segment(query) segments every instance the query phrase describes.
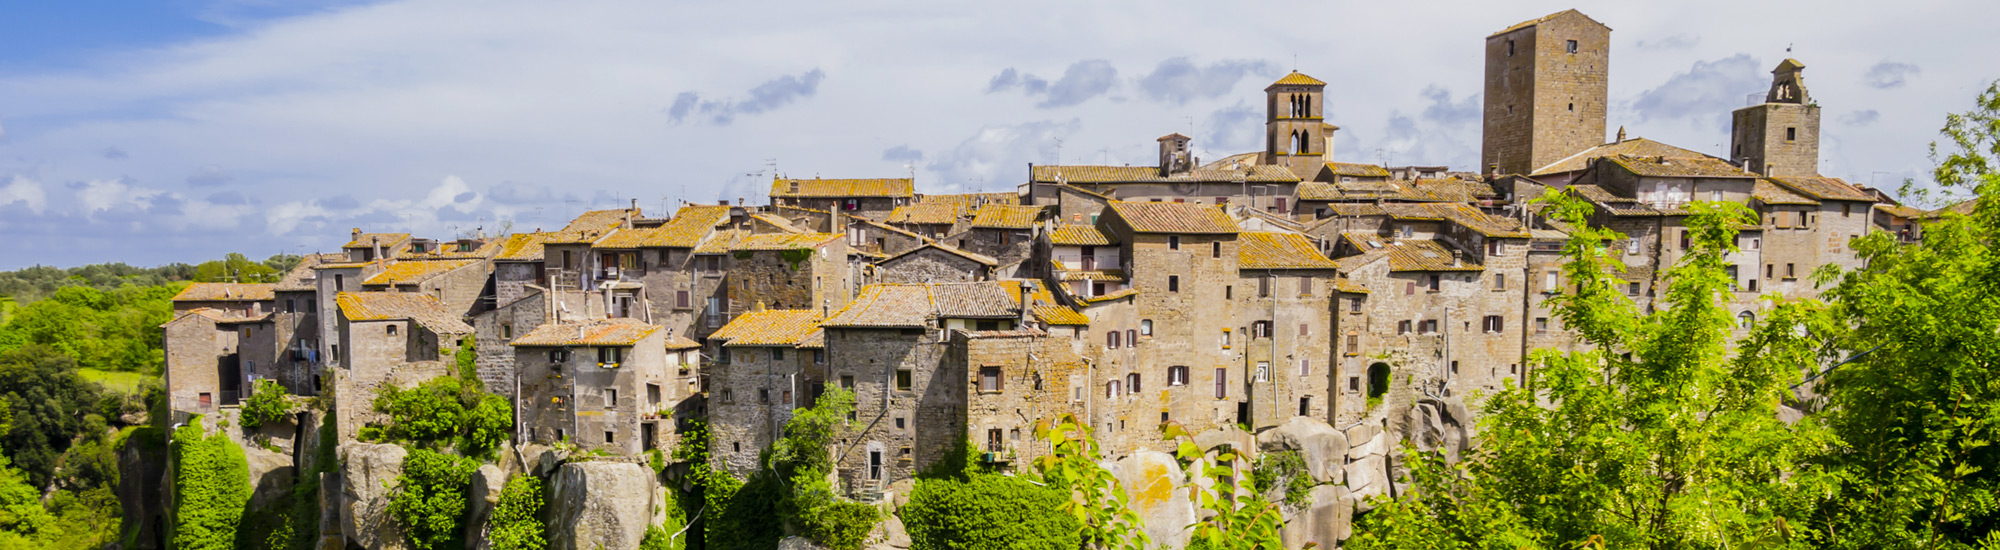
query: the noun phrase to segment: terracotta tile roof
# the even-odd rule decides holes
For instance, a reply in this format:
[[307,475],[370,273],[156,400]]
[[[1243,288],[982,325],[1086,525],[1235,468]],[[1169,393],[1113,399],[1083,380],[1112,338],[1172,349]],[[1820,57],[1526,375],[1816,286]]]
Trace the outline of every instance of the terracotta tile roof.
[[1282,77],[1273,83],[1273,85],[1310,85],[1323,86],[1328,83],[1295,71],[1292,72]]
[[346,261],[347,255],[339,253],[330,253],[326,254],[308,254],[303,256],[300,263],[291,270],[287,272],[275,286],[275,291],[311,291],[316,290],[315,283],[308,279],[316,277],[314,268],[325,263]]
[[1594,203],[1614,216],[1629,217],[1640,217],[1659,216],[1663,212],[1645,204],[1639,202],[1635,199],[1618,196],[1594,184],[1571,184],[1567,189],[1571,192]]
[[1837,178],[1825,177],[1802,177],[1789,176],[1768,178],[1774,183],[1811,198],[1823,201],[1837,200],[1844,201],[1875,201],[1874,196],[1851,184]]
[[628,317],[577,322],[546,323],[509,343],[514,346],[551,347],[586,346],[633,346],[652,334],[663,329],[661,326],[641,323]]
[[1518,23],[1495,33],[1489,36],[1497,36],[1546,22],[1557,18],[1574,14],[1574,15],[1599,26],[1604,26],[1603,24],[1574,9],[1569,9],[1539,18]]
[[1031,308],[1035,317],[1050,325],[1065,326],[1086,326],[1090,324],[1089,318],[1071,308],[1057,305],[1038,305]]
[[1320,253],[1308,239],[1298,234],[1274,232],[1251,231],[1239,233],[1237,241],[1239,269],[1333,269],[1338,265]]
[[[919,195],[916,201],[917,205],[948,206],[956,208],[956,216],[970,215],[980,206],[987,204],[1016,205],[1021,205],[1021,198],[1018,193],[1010,192],[996,192],[994,193],[974,193],[952,194]],[[912,223],[927,223],[925,222],[908,222]]]
[[1894,217],[1909,218],[1915,218],[1923,215],[1926,211],[1904,205],[1896,204],[1881,203],[1876,205],[1876,209],[1880,210]]
[[907,178],[850,179],[814,179],[773,179],[770,196],[777,197],[820,198],[849,197],[914,197],[913,179]]
[[564,227],[563,232],[581,232],[594,231],[601,235],[616,227],[623,225],[629,210],[630,216],[638,217],[642,214],[638,209],[610,209],[602,210],[588,211],[576,217]]
[[211,301],[274,301],[274,291],[278,285],[271,283],[198,283],[191,284],[171,299],[176,302]]
[[1115,269],[1084,270],[1068,269],[1060,261],[1056,261],[1057,277],[1060,281],[1068,282],[1073,281],[1092,281],[1123,282],[1127,280],[1126,274],[1123,270]]
[[829,241],[841,238],[842,234],[830,233],[773,233],[750,235],[728,248],[732,251],[740,251],[744,250],[757,251],[811,249]]
[[1031,229],[1044,210],[1041,206],[1020,206],[989,204],[978,208],[970,227],[978,228]]
[[1447,218],[1444,214],[1432,204],[1426,203],[1386,203],[1378,206],[1393,219],[1399,220],[1430,221],[1441,221]]
[[1387,216],[1388,212],[1378,205],[1366,203],[1335,203],[1326,205],[1330,212],[1338,216],[1347,217],[1382,216]]
[[821,318],[817,312],[812,310],[776,310],[766,309],[744,313],[708,337],[714,340],[726,340],[726,346],[797,346],[819,327]]
[[963,210],[960,206],[951,204],[914,204],[895,208],[888,216],[885,221],[889,223],[913,224],[948,225],[956,223]]
[[1644,138],[1633,138],[1622,141],[1609,143],[1587,149],[1534,170],[1531,175],[1540,176],[1580,171],[1588,167],[1591,161],[1597,158],[1616,155],[1681,157],[1709,157],[1702,153],[1669,145]]
[[1484,268],[1467,257],[1463,258],[1454,266],[1452,251],[1435,240],[1416,240],[1404,239],[1383,247],[1389,257],[1391,272],[1420,271],[1479,271]]
[[801,349],[825,349],[825,332],[823,328],[815,328],[796,345]]
[[931,318],[992,318],[1017,316],[1020,308],[1020,281],[998,281],[993,282],[913,284],[878,284],[865,286],[856,298],[831,316],[821,325],[841,327],[922,327]]
[[709,239],[702,242],[691,251],[695,254],[723,254],[728,252],[749,235],[748,231],[731,229],[715,231]]
[[1323,169],[1335,176],[1372,177],[1387,178],[1391,175],[1387,169],[1381,166],[1370,164],[1333,162],[1326,162]]
[[776,210],[785,211],[787,210],[808,213],[825,215],[830,213],[829,211],[825,210],[789,205],[780,204],[775,206]]
[[509,236],[494,259],[509,261],[538,261],[542,259],[543,253],[543,245],[557,235],[553,232],[537,232],[535,233],[518,233]]
[[1298,184],[1295,190],[1295,195],[1298,201],[1331,201],[1340,200],[1344,198],[1339,188],[1330,183],[1317,181],[1306,181]]
[[343,245],[342,249],[365,249],[372,248],[379,237],[379,244],[385,248],[391,248],[395,245],[410,238],[410,233],[364,233]]
[[437,276],[477,263],[477,260],[426,260],[424,261],[399,261],[392,264],[382,271],[364,281],[363,285],[384,285],[421,283]]
[[1256,183],[1295,183],[1301,180],[1286,167],[1267,165],[1251,166],[1241,170],[1201,168],[1168,176],[1162,176],[1158,167],[1142,166],[1109,166],[1070,165],[1066,166],[1034,166],[1031,175],[1033,183],[1119,183],[1228,182],[1245,181]]
[[1760,179],[1754,182],[1752,196],[1753,198],[1766,204],[1779,205],[1818,205],[1818,202],[1807,198],[1767,179]]
[[697,245],[716,228],[729,220],[730,207],[717,205],[688,205],[682,207],[668,222],[655,229],[649,238],[639,244],[643,247],[658,247],[691,248]]
[[1135,296],[1140,292],[1135,288],[1131,288],[1127,288],[1094,297],[1082,298],[1082,301],[1087,304],[1094,304],[1107,302],[1128,297]]
[[1724,160],[1706,156],[1696,157],[1643,157],[1622,155],[1604,157],[1610,162],[1636,175],[1644,177],[1729,178],[1755,178],[1759,176],[1744,170]]
[[1345,277],[1336,277],[1333,284],[1336,291],[1344,293],[1361,294],[1368,294],[1369,290],[1365,286]]
[[919,240],[919,242],[931,242],[930,238],[923,236],[895,226],[857,216],[846,218],[851,222],[860,224],[891,232]]
[[1497,198],[1501,195],[1489,184],[1485,182],[1455,178],[1438,178],[1436,179],[1420,179],[1402,183],[1404,194],[1414,200],[1421,200],[1445,202],[1472,202]]
[[1977,208],[1978,199],[1975,198],[1962,201],[1920,214],[1917,218],[1926,220],[1939,219],[1951,214],[1970,215]]
[[1491,215],[1470,205],[1461,203],[1438,203],[1432,205],[1433,209],[1441,213],[1452,222],[1490,238],[1530,238],[1531,236],[1518,220]]
[[932,249],[969,259],[984,266],[993,267],[1000,265],[998,260],[993,257],[968,251],[940,242],[927,242],[926,244],[895,254],[876,263],[881,264],[886,264],[899,258],[913,255],[923,250]]
[[473,332],[472,327],[466,324],[456,315],[449,313],[443,303],[426,294],[401,292],[344,292],[336,294],[336,303],[343,317],[350,321],[370,321],[406,319],[442,334],[468,334]]
[[254,316],[245,316],[239,311],[234,312],[203,307],[190,310],[178,315],[172,320],[159,326],[163,327],[190,317],[200,317],[218,324],[238,324],[263,322],[272,317],[270,313]]
[[396,256],[400,260],[466,259],[481,259],[493,257],[500,251],[504,243],[500,238],[473,241],[477,244],[470,250],[462,250],[460,241],[446,241],[433,243],[435,249],[424,252],[415,252],[407,251]]
[[760,212],[750,212],[749,217],[756,220],[761,221],[776,228],[781,231],[789,233],[803,232],[789,220],[770,212]]
[[1095,226],[1078,224],[1064,224],[1056,227],[1050,234],[1050,241],[1052,245],[1075,246],[1102,246],[1114,244],[1112,240]]
[[1138,233],[1233,234],[1238,231],[1235,221],[1219,207],[1183,203],[1163,202],[1134,202],[1112,201],[1108,207]]

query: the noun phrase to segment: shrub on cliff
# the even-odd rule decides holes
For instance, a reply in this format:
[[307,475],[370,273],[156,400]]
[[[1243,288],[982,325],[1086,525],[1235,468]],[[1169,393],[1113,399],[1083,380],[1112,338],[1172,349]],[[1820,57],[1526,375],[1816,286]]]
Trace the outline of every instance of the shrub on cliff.
[[1019,477],[985,473],[973,473],[965,477],[919,479],[907,505],[900,509],[900,516],[912,541],[911,550],[1072,550],[1081,547],[1082,524],[1062,509],[1066,495]]
[[543,484],[538,478],[528,475],[519,475],[506,483],[492,516],[489,533],[492,550],[539,550],[546,547],[543,525],[537,516],[543,505],[542,489]]
[[171,512],[170,537],[174,548],[190,550],[224,549],[233,547],[241,517],[252,491],[248,481],[248,466],[242,449],[224,435],[207,436],[198,418],[175,431],[171,449],[175,459],[173,473],[175,497]]
[[462,548],[463,521],[468,507],[468,487],[478,463],[469,459],[417,448],[406,455],[388,510],[404,527],[405,540],[415,549]]

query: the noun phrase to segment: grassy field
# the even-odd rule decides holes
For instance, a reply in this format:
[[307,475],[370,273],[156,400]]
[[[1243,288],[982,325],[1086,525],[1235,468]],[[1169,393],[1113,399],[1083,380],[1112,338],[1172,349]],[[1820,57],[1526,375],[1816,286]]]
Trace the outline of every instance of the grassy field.
[[106,371],[86,368],[78,369],[79,374],[87,380],[95,382],[103,386],[108,390],[134,394],[143,383],[156,380],[158,376],[132,372]]

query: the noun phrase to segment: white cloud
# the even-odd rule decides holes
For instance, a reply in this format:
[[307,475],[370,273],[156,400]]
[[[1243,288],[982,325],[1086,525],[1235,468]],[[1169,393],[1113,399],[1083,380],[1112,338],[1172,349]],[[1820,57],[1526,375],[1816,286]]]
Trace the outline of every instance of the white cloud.
[[0,207],[4,207],[19,204],[25,206],[28,210],[39,214],[47,208],[47,197],[45,191],[40,183],[22,176],[15,175],[9,178],[6,186],[0,186]]

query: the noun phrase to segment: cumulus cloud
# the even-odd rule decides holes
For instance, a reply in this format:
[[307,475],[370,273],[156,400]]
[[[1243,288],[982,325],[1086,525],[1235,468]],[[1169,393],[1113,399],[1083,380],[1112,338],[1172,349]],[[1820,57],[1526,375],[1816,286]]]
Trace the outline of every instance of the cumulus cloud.
[[224,185],[233,180],[233,176],[221,167],[213,164],[200,166],[194,174],[188,176],[185,183],[192,187],[211,187]]
[[1109,92],[1118,85],[1117,70],[1109,61],[1099,59],[1076,61],[1066,69],[1062,77],[1052,82],[1032,74],[1020,73],[1012,68],[1006,69],[988,82],[987,93],[993,93],[1018,90],[1031,97],[1042,97],[1035,107],[1046,109],[1073,106]]
[[906,145],[897,145],[883,151],[881,159],[885,161],[898,162],[912,162],[921,161],[924,156],[921,150],[914,149]]
[[1482,118],[1483,108],[1480,94],[1469,95],[1458,101],[1453,101],[1451,91],[1438,85],[1433,84],[1425,88],[1420,95],[1430,101],[1421,114],[1424,120],[1452,127],[1461,127],[1480,122]]
[[129,158],[129,155],[124,151],[114,146],[115,147],[108,147],[101,152],[101,154],[104,158],[112,160],[120,160]]
[[1879,118],[1879,113],[1873,109],[1855,110],[1840,116],[1838,120],[1843,124],[1851,126],[1867,126],[1875,123]]
[[1768,82],[1757,60],[1745,53],[1711,61],[1698,61],[1687,71],[1675,74],[1658,87],[1640,93],[1631,105],[1642,121],[1665,120],[1685,120],[1696,127],[1705,129],[1726,128],[1731,110],[1743,106],[1746,95],[1768,89]]
[[666,109],[669,119],[676,124],[684,122],[689,115],[698,114],[717,125],[730,125],[737,116],[758,114],[776,109],[815,95],[825,72],[816,68],[797,75],[783,75],[760,84],[750,90],[747,98],[702,99],[699,93],[691,91],[679,93],[673,104]]
[[1201,67],[1185,56],[1164,60],[1150,73],[1138,79],[1138,87],[1148,97],[1155,100],[1177,104],[1185,104],[1192,100],[1217,98],[1229,93],[1243,77],[1252,75],[1275,76],[1280,71],[1274,64],[1260,60],[1220,60]]
[[988,185],[1002,181],[1018,181],[1030,163],[1045,164],[1056,162],[1057,140],[1066,138],[1078,132],[1083,127],[1080,118],[1064,121],[1047,120],[1008,125],[988,125],[950,149],[938,154],[926,167],[938,176],[940,187],[962,189],[975,185]]
[[1917,65],[1909,63],[1885,61],[1885,60],[1870,67],[1863,77],[1863,81],[1866,85],[1879,89],[1889,89],[1899,87],[1905,84],[1909,78],[1920,76],[1921,70]]
[[35,213],[43,212],[47,206],[47,194],[40,183],[22,176],[17,175],[9,177],[7,185],[0,186],[0,208],[19,205]]
[[360,207],[360,203],[353,196],[344,194],[316,200],[311,203],[320,208],[331,210],[352,210]]
[[1682,33],[1650,40],[1641,40],[1635,45],[1643,49],[1688,49],[1699,45],[1701,41],[1701,35]]
[[[1260,151],[1264,149],[1263,112],[1246,101],[1240,100],[1233,105],[1214,110],[1202,120],[1199,132],[1208,139],[1196,141],[1193,146],[1199,150],[1206,150],[1212,155],[1224,156],[1243,152]],[[1207,162],[1215,159],[1202,159]]]

